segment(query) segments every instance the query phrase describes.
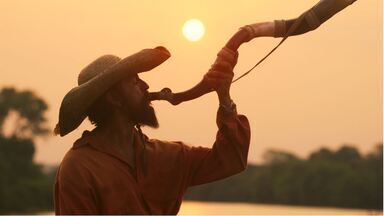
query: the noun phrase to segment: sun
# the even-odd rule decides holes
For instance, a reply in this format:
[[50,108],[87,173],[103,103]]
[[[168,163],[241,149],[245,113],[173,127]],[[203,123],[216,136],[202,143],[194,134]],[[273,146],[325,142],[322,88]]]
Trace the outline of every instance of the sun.
[[204,36],[205,30],[203,23],[200,20],[196,19],[190,19],[184,23],[182,30],[183,35],[190,41],[197,41],[201,39]]

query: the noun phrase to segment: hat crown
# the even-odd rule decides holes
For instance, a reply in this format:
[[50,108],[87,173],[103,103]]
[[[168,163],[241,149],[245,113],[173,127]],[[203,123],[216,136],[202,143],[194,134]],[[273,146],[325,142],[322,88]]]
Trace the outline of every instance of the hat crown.
[[100,74],[107,69],[111,67],[117,63],[122,60],[118,56],[112,55],[103,55],[92,62],[82,70],[81,71],[78,77],[78,84],[79,86],[85,83]]

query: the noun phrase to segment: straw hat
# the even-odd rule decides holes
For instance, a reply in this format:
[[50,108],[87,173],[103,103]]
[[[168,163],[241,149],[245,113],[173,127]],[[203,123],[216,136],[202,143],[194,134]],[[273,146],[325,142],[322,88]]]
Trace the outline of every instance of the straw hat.
[[153,49],[145,49],[123,59],[113,55],[105,55],[98,58],[83,69],[78,76],[78,86],[70,90],[64,97],[61,104],[59,115],[59,121],[54,130],[54,134],[60,134],[60,136],[64,136],[77,128],[86,117],[89,107],[95,102],[97,98],[104,94],[107,90],[120,80],[125,77],[132,74],[148,71],[158,66],[170,57],[170,54],[166,48],[162,47],[157,47]]

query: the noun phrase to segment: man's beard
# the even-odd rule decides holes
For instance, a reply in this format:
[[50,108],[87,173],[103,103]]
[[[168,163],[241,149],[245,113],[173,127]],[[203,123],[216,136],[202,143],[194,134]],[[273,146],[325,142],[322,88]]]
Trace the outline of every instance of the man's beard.
[[148,126],[152,128],[158,128],[159,126],[159,125],[155,112],[154,108],[149,104],[147,104],[135,115],[133,115],[134,121],[139,124]]
[[139,107],[135,108],[127,101],[124,105],[124,109],[126,112],[128,116],[128,118],[135,122],[137,124],[148,126],[152,128],[158,128],[159,124],[156,116],[154,108],[151,106],[150,101],[148,95],[147,95],[143,98],[142,102]]

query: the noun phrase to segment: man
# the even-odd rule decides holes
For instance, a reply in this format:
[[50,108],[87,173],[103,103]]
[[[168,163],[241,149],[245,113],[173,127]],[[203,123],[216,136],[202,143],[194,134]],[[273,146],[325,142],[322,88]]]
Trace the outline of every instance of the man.
[[[156,128],[158,124],[154,110],[150,104],[147,84],[139,78],[137,73],[147,71],[159,65],[171,55],[163,46],[152,49],[147,49],[121,60],[117,57],[109,55],[100,57],[82,70],[79,76],[79,86],[73,89],[64,97],[60,110],[59,122],[55,132],[63,136],[75,129],[87,115],[96,128],[92,131],[85,131],[80,139],[78,139],[64,157],[57,173],[55,184],[55,214],[178,214],[182,198],[188,187],[210,182],[230,176],[240,172],[246,168],[248,151],[250,140],[250,127],[246,117],[237,114],[236,107],[230,97],[230,87],[233,76],[233,68],[237,61],[238,54],[224,48],[219,53],[215,63],[204,77],[205,83],[216,90],[219,100],[219,108],[217,115],[218,132],[212,148],[196,147],[189,146],[181,142],[170,142],[151,139],[142,134],[140,126],[145,125]],[[192,132],[199,134],[198,130]]]

